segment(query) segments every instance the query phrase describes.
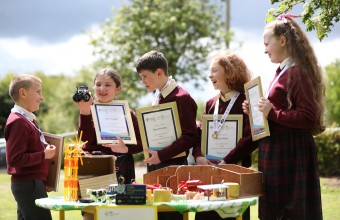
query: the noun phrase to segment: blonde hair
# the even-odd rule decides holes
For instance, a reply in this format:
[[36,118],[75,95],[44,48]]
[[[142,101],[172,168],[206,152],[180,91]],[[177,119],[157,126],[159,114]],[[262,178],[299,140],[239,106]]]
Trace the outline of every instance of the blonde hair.
[[22,74],[15,76],[12,80],[9,86],[9,94],[13,101],[15,102],[19,100],[19,91],[22,87],[23,88],[26,90],[32,87],[34,82],[40,83],[40,84],[42,83],[41,79],[36,76],[28,74]]
[[[314,99],[316,104],[317,112],[319,116],[318,124],[314,132],[319,133],[325,130],[324,119],[325,105],[324,101],[325,91],[325,86],[323,77],[322,70],[318,64],[317,58],[313,49],[306,35],[295,21],[291,18],[284,19],[278,19],[270,23],[266,27],[266,29],[273,29],[273,35],[277,37],[285,37],[286,41],[286,51],[292,59],[296,66],[300,67],[301,74],[303,75],[304,81],[307,85],[306,89],[311,90],[312,94],[312,98]],[[292,106],[291,95],[292,97],[292,89],[296,84],[302,82],[295,82],[288,77],[287,94],[287,100],[289,104],[289,108],[293,107]]]

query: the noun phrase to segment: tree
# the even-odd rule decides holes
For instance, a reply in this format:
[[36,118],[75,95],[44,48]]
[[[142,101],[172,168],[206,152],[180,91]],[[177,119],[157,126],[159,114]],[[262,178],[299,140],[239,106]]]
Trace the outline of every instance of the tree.
[[301,14],[302,20],[306,27],[307,31],[316,30],[318,37],[320,41],[330,33],[331,29],[334,25],[334,23],[339,22],[340,18],[340,0],[311,0],[307,2],[307,4],[305,0],[270,0],[271,4],[280,3],[278,8],[273,8],[268,11],[267,17],[267,21],[270,21],[281,14],[289,12],[294,7],[299,4],[303,4],[305,10]]
[[91,38],[91,43],[94,47],[94,51],[100,58],[98,66],[110,66],[118,71],[122,77],[123,81],[123,92],[122,96],[127,97],[132,103],[143,94],[146,93],[135,70],[135,62],[141,55],[153,49],[163,52],[168,60],[169,66],[169,75],[182,82],[192,81],[198,88],[199,84],[198,81],[206,78],[201,71],[202,67],[209,53],[214,50],[219,46],[223,39],[221,32],[223,27],[223,22],[217,12],[217,4],[211,4],[209,0],[192,0],[188,1],[176,0],[162,1],[164,0],[130,0],[130,4],[122,7],[118,10],[113,18],[107,20],[102,26],[99,35],[92,33]]
[[340,71],[340,59],[337,59],[335,62],[325,67],[327,74],[326,100],[327,106],[328,117],[329,124],[335,124],[339,127],[340,117],[340,77],[339,79]]

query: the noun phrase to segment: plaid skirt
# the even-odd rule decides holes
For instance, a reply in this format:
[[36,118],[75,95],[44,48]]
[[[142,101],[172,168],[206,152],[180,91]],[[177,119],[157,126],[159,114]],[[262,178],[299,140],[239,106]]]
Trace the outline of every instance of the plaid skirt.
[[263,172],[264,176],[263,195],[259,199],[259,218],[264,220],[271,219],[297,219],[301,220],[306,219],[322,219],[322,212],[320,186],[317,155],[317,149],[313,137],[310,132],[292,131],[271,133],[271,136],[261,139],[259,143],[258,161],[259,171]]

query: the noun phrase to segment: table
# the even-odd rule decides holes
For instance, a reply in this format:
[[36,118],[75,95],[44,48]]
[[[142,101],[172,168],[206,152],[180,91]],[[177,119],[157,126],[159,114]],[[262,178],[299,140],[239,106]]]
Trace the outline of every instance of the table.
[[[238,219],[242,219],[242,215],[245,210],[251,205],[257,205],[257,197],[250,197],[248,198],[243,198],[230,200],[220,201],[205,201],[189,200],[185,202],[168,202],[154,203],[151,205],[144,205],[147,206],[156,206],[158,212],[171,211],[177,211],[183,214],[183,219],[188,220],[188,212],[196,212],[209,211],[214,210],[219,213],[221,217],[237,217]],[[64,201],[63,197],[53,197],[47,198],[37,199],[35,202],[37,206],[55,211],[59,211],[59,220],[65,220],[65,211],[72,210],[82,210],[91,213],[96,214],[96,207],[100,206],[111,207],[118,207],[114,204],[96,203],[89,203],[67,202]]]

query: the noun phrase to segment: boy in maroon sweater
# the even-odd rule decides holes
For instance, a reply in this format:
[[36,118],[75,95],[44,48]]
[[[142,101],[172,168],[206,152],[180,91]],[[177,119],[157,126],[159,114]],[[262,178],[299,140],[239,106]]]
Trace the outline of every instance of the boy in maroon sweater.
[[41,219],[52,219],[50,211],[46,209],[40,208],[35,205],[35,200],[41,198],[47,197],[47,193],[44,185],[48,172],[48,163],[47,159],[51,159],[55,154],[56,150],[55,146],[47,144],[41,131],[35,122],[36,117],[32,112],[39,110],[40,103],[43,99],[41,85],[41,81],[38,77],[31,75],[19,75],[14,78],[10,84],[9,89],[9,95],[15,103],[7,120],[5,128],[6,150],[7,172],[11,176],[11,189],[17,204],[17,211],[18,219],[32,220]]
[[[187,158],[189,151],[189,149],[197,145],[198,137],[196,122],[197,105],[191,96],[185,90],[178,86],[174,79],[168,76],[168,64],[166,59],[163,54],[157,51],[150,51],[142,56],[137,62],[136,70],[139,73],[143,83],[149,92],[157,91],[156,96],[152,104],[154,105],[172,102],[177,102],[180,124],[182,131],[182,135],[168,146],[162,150],[156,151],[149,150],[150,158],[143,161],[148,164],[147,168],[148,172],[172,165],[187,165]],[[182,219],[182,215],[178,212],[160,212],[158,215],[158,219],[162,220],[167,219],[171,220]],[[186,156],[173,158],[182,152],[186,152]]]
[[[182,131],[182,135],[170,145],[162,150],[156,151],[149,150],[151,157],[148,159],[144,160],[148,165],[148,172],[152,171],[171,165],[187,165],[187,158],[190,148],[194,147],[197,143],[198,137],[196,126],[196,120],[197,106],[193,98],[170,77],[168,75],[168,64],[166,59],[163,54],[157,51],[150,51],[142,56],[137,62],[136,70],[140,75],[143,83],[148,91],[151,92],[157,90],[155,99],[152,104],[154,105],[172,102],[176,102],[177,104],[181,127]],[[182,152],[186,152],[186,156],[173,158]]]

